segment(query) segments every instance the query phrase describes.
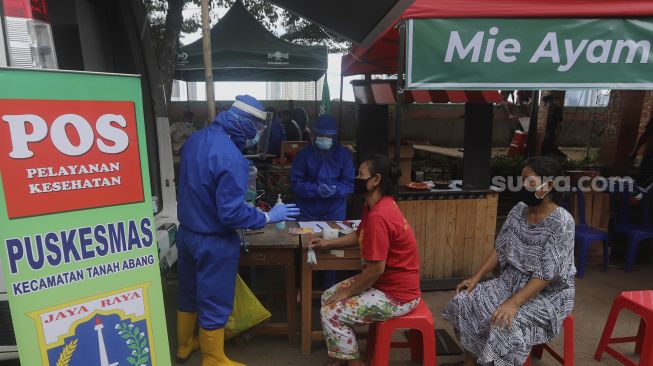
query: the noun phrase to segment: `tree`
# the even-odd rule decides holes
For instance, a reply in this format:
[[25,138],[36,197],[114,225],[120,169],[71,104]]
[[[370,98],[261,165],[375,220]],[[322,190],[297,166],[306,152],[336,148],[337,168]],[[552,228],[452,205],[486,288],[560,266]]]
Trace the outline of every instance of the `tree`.
[[[184,20],[183,9],[199,8],[199,0],[145,0],[152,34],[156,51],[163,85],[166,91],[166,100],[170,100],[172,83],[177,59],[177,52],[180,46],[179,40],[181,33],[193,33],[201,28],[199,12]],[[244,4],[251,14],[273,33],[278,35],[277,29],[279,25],[284,31],[281,38],[287,41],[304,45],[328,45],[330,53],[338,53],[346,51],[349,47],[348,43],[313,24],[264,0],[243,0]],[[211,9],[231,7],[238,0],[211,0],[210,5]],[[216,20],[217,15],[214,11],[211,16]]]

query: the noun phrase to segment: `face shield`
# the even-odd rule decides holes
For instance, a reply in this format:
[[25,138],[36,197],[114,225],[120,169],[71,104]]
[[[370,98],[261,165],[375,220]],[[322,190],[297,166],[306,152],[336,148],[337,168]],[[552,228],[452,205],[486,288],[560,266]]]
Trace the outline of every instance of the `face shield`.
[[268,145],[269,145],[271,125],[274,115],[272,112],[264,112],[264,118],[253,122],[250,121],[257,132],[254,138],[246,141],[246,149],[249,151],[246,157],[253,158],[263,158],[267,157]]

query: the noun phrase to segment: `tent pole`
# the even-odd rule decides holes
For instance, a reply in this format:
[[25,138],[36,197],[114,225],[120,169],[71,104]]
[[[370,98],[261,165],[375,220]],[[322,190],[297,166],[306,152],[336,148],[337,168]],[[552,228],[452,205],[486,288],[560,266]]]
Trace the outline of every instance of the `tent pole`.
[[317,81],[314,81],[314,105],[315,115],[316,121],[319,114],[317,99]]
[[215,104],[214,89],[212,67],[211,42],[208,0],[201,0],[202,31],[204,64],[207,101],[207,116],[208,121],[212,121],[215,116]]
[[397,66],[397,94],[395,110],[395,160],[399,165],[400,159],[401,129],[403,100],[404,78],[404,63],[405,41],[405,21],[401,20],[398,28],[399,32],[399,44]]
[[187,101],[186,106],[188,110],[190,110],[190,106],[189,91],[189,82],[187,81],[183,81],[185,82],[187,95],[186,97]]
[[338,142],[339,144],[341,140],[342,122],[343,102],[343,87],[344,77],[341,70],[340,85],[340,92],[339,107],[338,128]]

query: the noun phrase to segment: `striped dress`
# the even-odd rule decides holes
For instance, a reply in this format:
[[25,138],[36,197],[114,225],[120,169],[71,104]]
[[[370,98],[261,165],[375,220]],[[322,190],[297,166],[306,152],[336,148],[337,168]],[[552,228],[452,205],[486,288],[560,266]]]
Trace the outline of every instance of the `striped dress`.
[[[520,202],[511,211],[497,238],[495,245],[500,264],[500,277],[481,283],[469,294],[463,291],[452,299],[443,309],[443,318],[451,322],[463,347],[477,358],[479,364],[510,365],[519,366],[523,365],[533,345],[545,343],[557,337],[563,321],[572,311],[575,293],[574,278],[575,273],[574,258],[574,219],[564,208],[558,208],[545,219],[534,225],[527,222],[527,206]],[[490,323],[493,314],[497,308],[526,285],[532,277],[551,281],[547,287],[520,307],[513,320],[512,329],[500,329],[492,327]]]

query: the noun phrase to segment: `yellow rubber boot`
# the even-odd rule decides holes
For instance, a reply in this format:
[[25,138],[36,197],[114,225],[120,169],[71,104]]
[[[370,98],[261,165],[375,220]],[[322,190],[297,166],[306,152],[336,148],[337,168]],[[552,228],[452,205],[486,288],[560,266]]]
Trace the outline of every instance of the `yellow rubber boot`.
[[176,355],[178,362],[182,363],[188,360],[193,352],[200,348],[198,337],[194,336],[194,331],[198,316],[197,312],[187,312],[177,311],[177,334],[178,346]]
[[224,329],[207,330],[200,327],[200,345],[202,353],[202,361],[201,366],[244,366],[246,365],[231,360],[224,354]]

